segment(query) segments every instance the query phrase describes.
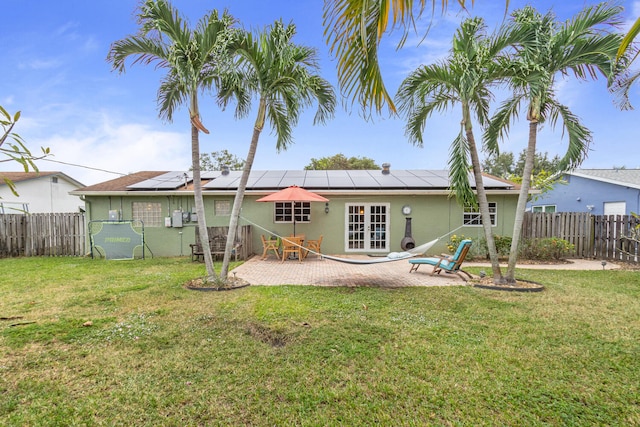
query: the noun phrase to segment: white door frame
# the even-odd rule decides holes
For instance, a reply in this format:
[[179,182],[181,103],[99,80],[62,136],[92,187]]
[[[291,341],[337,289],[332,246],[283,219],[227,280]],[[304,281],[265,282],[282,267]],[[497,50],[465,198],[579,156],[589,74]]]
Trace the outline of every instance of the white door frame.
[[345,235],[344,237],[346,253],[388,253],[390,245],[390,203],[345,203]]

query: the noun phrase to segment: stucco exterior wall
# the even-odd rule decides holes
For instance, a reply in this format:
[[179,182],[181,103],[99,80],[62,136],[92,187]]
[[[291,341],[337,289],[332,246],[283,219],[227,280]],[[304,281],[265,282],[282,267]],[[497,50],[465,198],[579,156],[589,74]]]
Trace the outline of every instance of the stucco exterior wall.
[[556,212],[589,212],[595,215],[604,215],[604,204],[608,202],[626,202],[626,215],[640,211],[640,190],[628,187],[576,176],[564,176],[565,184],[556,184],[553,189],[532,202],[529,206],[556,205]]
[[[437,254],[444,252],[448,238],[447,233],[461,226],[463,219],[463,210],[454,199],[444,195],[397,196],[373,195],[339,196],[324,195],[330,199],[329,212],[325,213],[325,203],[311,203],[311,222],[296,224],[296,234],[303,234],[312,240],[323,234],[322,251],[328,254],[345,254],[346,233],[345,206],[349,203],[389,204],[390,226],[389,232],[390,246],[388,252],[401,250],[400,243],[405,234],[406,217],[412,217],[412,236],[418,245],[444,236],[429,253]],[[87,196],[87,220],[109,220],[109,211],[119,210],[121,219],[132,219],[132,202],[161,203],[163,216],[171,216],[174,210],[193,211],[193,196],[139,196],[134,193],[130,195],[105,197]],[[159,226],[145,226],[145,241],[153,256],[188,256],[191,252],[189,245],[195,242],[195,222],[184,222],[182,228]],[[275,224],[273,204],[256,202],[257,196],[249,195],[245,197],[240,225],[253,223],[254,253],[261,253],[262,247],[259,235],[273,233],[286,236],[293,233],[293,224]],[[489,201],[498,203],[497,224],[493,231],[499,235],[511,235],[515,213],[517,195],[507,196],[500,195],[489,197]],[[229,216],[214,215],[215,200],[234,201],[232,196],[215,196],[204,194],[207,226],[228,226]],[[474,238],[483,236],[482,226],[466,226],[454,233]],[[404,215],[401,208],[406,205],[413,207],[410,215]]]

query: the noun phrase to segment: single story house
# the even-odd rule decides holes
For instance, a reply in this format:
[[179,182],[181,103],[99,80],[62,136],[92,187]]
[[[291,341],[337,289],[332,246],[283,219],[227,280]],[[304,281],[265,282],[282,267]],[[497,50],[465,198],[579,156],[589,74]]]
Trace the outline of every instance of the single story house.
[[640,169],[577,169],[563,174],[562,180],[554,185],[553,189],[541,195],[529,204],[530,210],[534,212],[589,212],[595,215],[628,215],[632,212],[640,212]]
[[[86,186],[62,172],[52,171],[40,171],[38,172],[0,172],[0,214],[21,213],[25,212],[34,213],[64,213],[79,212],[84,208],[84,204],[78,195],[72,195],[68,193]],[[10,179],[14,184],[19,195],[15,196],[4,180]]]
[[[241,213],[240,225],[251,224],[253,253],[262,253],[261,234],[288,236],[295,232],[313,240],[323,235],[322,252],[329,254],[362,254],[379,255],[402,250],[402,240],[408,233],[417,245],[442,237],[433,253],[443,252],[450,232],[472,237],[483,237],[482,223],[476,208],[460,206],[450,194],[448,170],[392,170],[385,168],[381,170],[255,170],[251,172]],[[84,197],[88,221],[143,220],[145,241],[154,256],[176,256],[190,254],[189,244],[194,243],[196,224],[192,177],[191,172],[175,171],[144,171],[75,190],[71,194]],[[242,171],[203,171],[202,180],[207,226],[228,226],[232,205]],[[486,174],[485,181],[495,233],[499,235],[511,235],[519,189],[512,183]],[[256,202],[257,199],[293,185],[298,186],[327,198],[329,202]]]

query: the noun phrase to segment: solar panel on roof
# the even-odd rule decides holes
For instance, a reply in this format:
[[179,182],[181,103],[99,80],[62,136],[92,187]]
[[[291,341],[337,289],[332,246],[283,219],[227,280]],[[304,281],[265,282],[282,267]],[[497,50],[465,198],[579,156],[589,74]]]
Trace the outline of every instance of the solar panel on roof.
[[323,177],[311,177],[307,176],[304,181],[303,186],[305,188],[329,188],[329,182],[326,175]]
[[405,175],[400,177],[400,179],[404,184],[407,188],[422,187],[426,186],[427,182],[423,179],[414,175]]
[[379,188],[378,182],[372,177],[368,171],[360,171],[354,170],[356,171],[348,171],[351,178],[356,189],[357,188]]
[[394,174],[390,173],[391,174],[384,174],[380,171],[376,171],[370,176],[378,183],[381,188],[403,188],[407,186],[404,181]]
[[255,184],[251,187],[256,188],[263,188],[267,189],[272,188],[280,188],[281,186],[282,180],[281,178],[269,177],[262,177],[262,178],[253,183]]
[[172,171],[174,172],[169,172],[156,177],[145,180],[138,183],[127,186],[127,189],[156,189],[161,190],[176,189],[185,185],[185,182],[192,182],[192,173],[187,173],[180,171]]
[[[349,170],[305,171],[262,171],[251,171],[247,186],[248,190],[282,189],[292,185],[297,185],[304,188],[325,189],[388,189],[393,188],[416,189],[440,189],[449,187],[449,178],[447,170],[392,170],[390,174],[384,174],[379,170]],[[206,189],[233,190],[237,189],[242,171],[230,171],[228,175],[223,175],[219,172],[208,173],[206,178],[214,178],[202,187]],[[152,180],[147,180],[129,187],[133,189],[148,188],[169,189],[178,188],[181,184],[176,177],[183,172],[170,172]],[[512,184],[485,176],[484,184],[488,188],[512,188]],[[150,187],[151,182],[155,183],[156,187]],[[474,182],[472,173],[470,175],[471,182]],[[157,181],[164,182],[159,185]]]
[[337,171],[327,171],[327,177],[330,188],[354,188],[354,183],[348,172],[343,170]]

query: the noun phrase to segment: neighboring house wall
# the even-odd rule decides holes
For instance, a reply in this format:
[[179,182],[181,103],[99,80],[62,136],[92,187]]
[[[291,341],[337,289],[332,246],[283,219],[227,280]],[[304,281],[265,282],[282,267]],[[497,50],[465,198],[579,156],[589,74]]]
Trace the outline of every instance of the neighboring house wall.
[[3,182],[0,186],[0,203],[4,204],[5,209],[5,213],[19,213],[14,210],[9,210],[9,208],[15,208],[22,209],[22,204],[27,204],[29,213],[62,213],[77,212],[84,206],[84,202],[77,196],[70,195],[69,192],[80,187],[59,176],[48,175],[31,179],[15,182],[16,189],[19,195],[17,198]]
[[621,202],[625,204],[624,214],[628,215],[632,212],[640,212],[640,193],[639,189],[572,175],[564,175],[564,183],[556,183],[554,188],[530,203],[528,207],[555,205],[557,212],[589,212],[595,215],[604,215],[606,205],[609,214],[609,208],[621,208]]
[[[325,203],[311,202],[311,219],[309,223],[296,223],[296,234],[303,234],[312,240],[323,234],[322,252],[329,254],[339,254],[352,253],[344,247],[348,232],[346,206],[353,203],[364,204],[388,205],[389,225],[389,247],[382,252],[401,251],[400,243],[405,234],[406,217],[412,217],[412,236],[418,245],[438,238],[442,238],[430,253],[443,253],[451,231],[461,226],[463,219],[463,208],[452,198],[445,194],[431,195],[364,195],[333,195],[322,193],[329,200],[329,212],[325,214]],[[195,242],[195,221],[184,222],[182,227],[165,227],[164,217],[172,217],[174,211],[192,212],[194,208],[193,196],[159,195],[155,196],[131,194],[119,196],[86,196],[88,220],[109,220],[109,211],[118,211],[121,219],[133,219],[134,202],[138,208],[145,205],[160,215],[160,220],[151,218],[145,226],[145,241],[154,256],[177,256],[190,254],[190,244]],[[243,205],[240,224],[254,223],[253,246],[256,253],[262,253],[261,234],[267,235],[271,232],[285,236],[293,233],[293,223],[274,223],[274,203],[255,202],[261,195],[246,195]],[[497,203],[497,222],[493,232],[498,235],[511,235],[512,231],[518,194],[489,196],[489,201]],[[207,226],[228,226],[230,216],[217,214],[215,210],[216,202],[227,201],[232,205],[233,197],[226,195],[213,195],[205,193],[204,197]],[[466,226],[454,233],[481,239],[484,235],[482,226]],[[411,215],[403,215],[402,208],[408,204],[412,209]]]

